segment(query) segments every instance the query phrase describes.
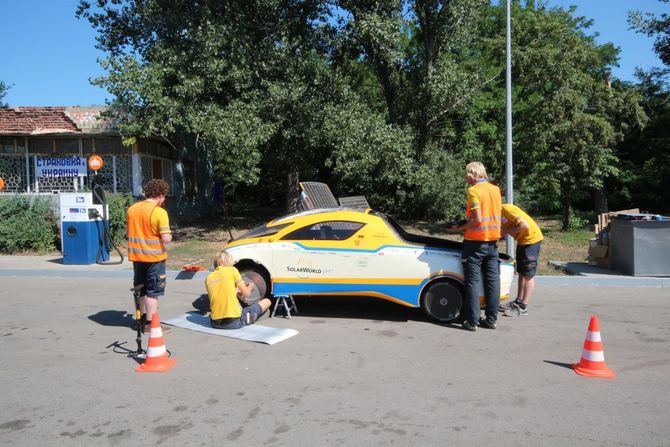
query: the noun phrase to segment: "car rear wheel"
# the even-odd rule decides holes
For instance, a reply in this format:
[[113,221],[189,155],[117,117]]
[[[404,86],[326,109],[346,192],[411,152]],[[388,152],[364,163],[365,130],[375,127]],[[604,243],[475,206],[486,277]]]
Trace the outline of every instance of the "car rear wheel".
[[424,291],[421,298],[421,307],[426,316],[432,320],[438,322],[447,322],[456,320],[461,314],[463,303],[463,290],[461,285],[448,280],[437,280],[428,285]]
[[261,300],[262,298],[269,297],[270,289],[270,281],[268,276],[256,268],[244,268],[240,270],[240,272],[243,281],[254,286],[252,291],[248,298],[240,297],[240,300],[247,304],[254,304]]

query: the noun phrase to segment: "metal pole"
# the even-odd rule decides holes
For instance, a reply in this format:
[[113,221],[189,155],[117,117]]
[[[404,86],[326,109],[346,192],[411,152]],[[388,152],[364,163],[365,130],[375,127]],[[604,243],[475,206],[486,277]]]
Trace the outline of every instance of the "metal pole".
[[[514,203],[513,196],[513,170],[512,147],[512,93],[511,70],[511,0],[507,0],[506,3],[506,202],[511,204]],[[514,241],[511,235],[506,235],[506,253],[511,256],[514,252]]]

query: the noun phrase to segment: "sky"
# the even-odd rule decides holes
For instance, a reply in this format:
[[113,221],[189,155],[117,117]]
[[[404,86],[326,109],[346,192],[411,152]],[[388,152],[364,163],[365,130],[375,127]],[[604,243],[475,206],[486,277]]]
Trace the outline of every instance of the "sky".
[[[95,33],[88,21],[74,17],[78,0],[0,0],[0,79],[11,87],[4,100],[11,106],[83,106],[104,104],[112,98],[105,90],[90,84],[89,79],[105,74],[96,60],[105,55],[95,48]],[[590,32],[599,34],[598,43],[612,42],[621,49],[619,67],[613,70],[614,76],[622,80],[635,81],[634,71],[637,66],[646,69],[662,65],[652,50],[653,39],[627,29],[627,11],[634,9],[654,13],[670,12],[670,4],[652,0],[546,0],[546,5],[566,8],[571,5],[577,6],[576,13],[595,20]]]

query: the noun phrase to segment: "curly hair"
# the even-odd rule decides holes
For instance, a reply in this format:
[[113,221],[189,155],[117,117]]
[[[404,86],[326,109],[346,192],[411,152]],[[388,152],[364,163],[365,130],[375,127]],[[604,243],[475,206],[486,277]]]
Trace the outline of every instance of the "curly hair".
[[158,197],[162,195],[167,195],[170,189],[168,183],[161,179],[151,179],[144,187],[144,193],[145,197],[150,198],[154,198]]

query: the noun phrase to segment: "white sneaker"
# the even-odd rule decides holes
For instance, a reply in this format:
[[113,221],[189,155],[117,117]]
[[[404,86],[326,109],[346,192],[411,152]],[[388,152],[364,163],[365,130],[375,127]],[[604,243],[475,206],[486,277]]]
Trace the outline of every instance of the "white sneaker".
[[503,315],[509,317],[520,316],[524,316],[528,315],[528,308],[522,309],[519,305],[514,302],[509,309],[505,310]]

